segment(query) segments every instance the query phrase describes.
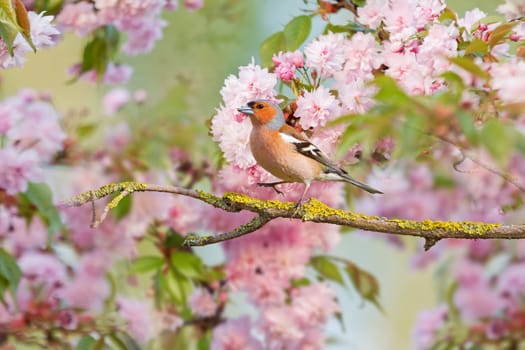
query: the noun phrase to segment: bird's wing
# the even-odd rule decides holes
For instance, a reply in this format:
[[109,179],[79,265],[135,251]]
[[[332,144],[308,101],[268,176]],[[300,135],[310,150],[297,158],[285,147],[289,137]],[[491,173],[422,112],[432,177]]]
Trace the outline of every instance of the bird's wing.
[[280,135],[285,141],[294,145],[297,152],[305,156],[315,160],[320,163],[329,168],[335,172],[343,171],[331,160],[316,146],[308,140],[305,136],[289,125],[285,124],[279,130]]
[[285,123],[279,130],[279,134],[284,141],[294,145],[297,152],[318,162],[325,166],[323,170],[324,175],[323,179],[328,180],[345,181],[354,185],[368,192],[373,193],[381,194],[384,193],[368,185],[358,181],[352,177],[343,169],[338,166],[316,146],[309,141],[306,137],[296,130]]

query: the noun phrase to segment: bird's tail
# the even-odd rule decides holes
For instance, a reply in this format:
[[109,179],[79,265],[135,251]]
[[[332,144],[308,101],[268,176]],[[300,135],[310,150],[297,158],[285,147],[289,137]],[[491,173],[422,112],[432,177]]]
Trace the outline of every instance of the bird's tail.
[[375,194],[383,194],[383,192],[376,189],[351,177],[350,175],[343,173],[344,174],[339,174],[343,180],[362,189],[370,193]]
[[351,177],[345,170],[338,168],[326,167],[324,173],[322,177],[324,180],[339,181],[344,181],[360,188],[370,193],[375,194],[383,194],[383,192],[376,189]]

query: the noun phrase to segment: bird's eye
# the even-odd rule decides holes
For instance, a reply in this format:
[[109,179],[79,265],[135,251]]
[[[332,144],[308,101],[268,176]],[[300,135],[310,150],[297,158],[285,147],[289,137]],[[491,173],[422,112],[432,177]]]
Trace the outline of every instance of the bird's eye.
[[259,109],[263,109],[264,107],[264,105],[263,104],[260,104],[256,105],[256,108]]

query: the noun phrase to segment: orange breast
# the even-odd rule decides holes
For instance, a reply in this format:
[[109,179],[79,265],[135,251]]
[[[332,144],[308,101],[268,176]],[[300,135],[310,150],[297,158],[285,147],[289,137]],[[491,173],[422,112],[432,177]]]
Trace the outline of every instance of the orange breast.
[[268,130],[263,127],[254,127],[250,139],[250,146],[254,157],[258,164],[273,175],[285,181],[298,182],[309,182],[314,180],[321,173],[322,165],[312,159],[302,155],[295,151],[295,146],[284,141],[275,130]]

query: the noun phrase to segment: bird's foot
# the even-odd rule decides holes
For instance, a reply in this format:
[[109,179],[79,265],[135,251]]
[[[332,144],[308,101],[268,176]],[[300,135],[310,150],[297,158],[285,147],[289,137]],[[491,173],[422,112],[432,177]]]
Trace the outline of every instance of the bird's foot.
[[300,217],[299,214],[303,206],[303,202],[301,201],[300,201],[295,204],[295,209],[291,217],[291,218]]
[[271,187],[274,191],[280,195],[284,195],[284,193],[278,189],[277,190],[277,185],[285,183],[286,182],[275,182],[271,183],[257,183],[258,186],[263,187]]

